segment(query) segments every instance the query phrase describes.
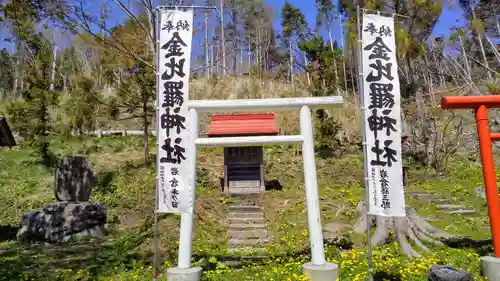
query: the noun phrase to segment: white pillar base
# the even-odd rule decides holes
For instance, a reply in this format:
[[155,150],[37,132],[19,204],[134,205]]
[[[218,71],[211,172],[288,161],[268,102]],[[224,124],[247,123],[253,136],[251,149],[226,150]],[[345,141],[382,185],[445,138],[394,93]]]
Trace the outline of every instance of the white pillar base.
[[167,281],[198,281],[201,279],[202,273],[202,268],[200,267],[193,267],[185,269],[177,268],[179,267],[175,267],[173,268],[169,268],[167,271]]
[[488,278],[488,280],[500,280],[500,258],[490,257],[492,256],[488,256],[486,257],[482,257],[481,260],[481,269],[482,275]]
[[310,263],[303,264],[302,269],[303,274],[307,273],[311,281],[336,281],[339,276],[339,266],[334,263],[328,263],[328,262],[324,265],[319,266],[314,264]]

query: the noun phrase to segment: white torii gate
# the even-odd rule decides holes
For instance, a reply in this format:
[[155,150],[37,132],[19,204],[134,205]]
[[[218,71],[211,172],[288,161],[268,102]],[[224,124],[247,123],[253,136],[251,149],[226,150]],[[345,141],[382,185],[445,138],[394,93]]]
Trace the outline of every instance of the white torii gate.
[[[337,96],[329,96],[327,97],[285,98],[273,99],[247,99],[225,100],[192,100],[188,102],[189,114],[187,120],[187,128],[191,135],[191,141],[186,144],[186,150],[189,154],[191,174],[190,188],[193,192],[192,197],[192,209],[194,207],[196,183],[197,147],[206,146],[234,146],[263,145],[287,143],[294,143],[301,144],[304,166],[304,179],[305,183],[308,223],[312,262],[303,265],[303,273],[307,273],[313,281],[335,281],[338,277],[338,265],[331,263],[327,263],[325,257],[319,204],[312,123],[310,108],[319,108],[331,106],[341,106],[344,98]],[[233,137],[211,138],[199,138],[199,131],[198,112],[235,112],[281,110],[291,110],[300,108],[300,135]],[[193,212],[181,214],[181,221],[178,260],[178,267],[167,269],[167,281],[199,281],[203,270],[199,267],[191,267],[192,245],[192,236],[194,220]]]

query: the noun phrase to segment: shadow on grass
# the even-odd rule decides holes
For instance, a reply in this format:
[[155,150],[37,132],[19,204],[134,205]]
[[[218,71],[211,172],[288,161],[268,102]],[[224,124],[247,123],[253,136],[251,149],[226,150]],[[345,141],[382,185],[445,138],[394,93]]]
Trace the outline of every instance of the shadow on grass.
[[487,239],[477,240],[467,237],[454,237],[456,238],[444,239],[442,242],[447,246],[451,248],[466,249],[472,249],[477,252],[481,256],[487,256],[488,254],[493,252],[493,246],[491,238]]
[[57,280],[57,270],[70,269],[74,272],[81,270],[85,270],[91,281],[95,277],[113,273],[117,268],[126,269],[132,268],[139,261],[144,261],[148,260],[148,253],[140,253],[139,246],[147,239],[147,234],[129,234],[114,238],[108,238],[100,240],[90,241],[82,241],[64,245],[45,245],[41,244],[23,245],[16,242],[0,248],[0,280],[25,280],[28,276],[37,280]]
[[375,272],[373,276],[374,281],[402,281],[401,276],[385,272]]
[[[202,267],[204,271],[217,269],[217,264],[210,261],[215,258],[217,261],[221,261],[229,265],[233,269],[243,269],[249,266],[256,266],[269,264],[269,261],[274,261],[279,258],[283,261],[290,259],[295,260],[306,257],[307,259],[311,258],[311,247],[305,247],[300,250],[284,252],[277,254],[264,254],[257,252],[252,253],[252,252],[241,254],[234,253],[206,254],[201,254],[193,253],[193,259],[197,261],[196,265]],[[351,250],[354,244],[345,237],[340,237],[337,239],[324,239],[324,246],[332,246],[339,250]]]
[[114,184],[114,180],[118,177],[120,173],[127,173],[143,169],[147,169],[151,168],[155,160],[155,155],[150,155],[150,160],[146,163],[142,160],[130,160],[117,167],[112,170],[107,170],[101,171],[96,175],[97,183],[94,190],[102,194],[110,194],[114,193],[116,189],[116,185]]
[[112,183],[117,175],[117,171],[102,171],[97,174],[96,178],[97,180],[97,184],[95,188],[94,188],[96,192],[98,192],[102,194],[108,194],[112,193],[116,190],[116,186]]
[[[154,233],[153,226],[153,216],[149,216],[141,225],[125,233],[119,233],[112,229],[108,236],[98,239],[83,239],[77,242],[65,244],[23,244],[15,242],[0,247],[0,281],[29,280],[45,281],[66,280],[97,280],[97,277],[112,276],[119,272],[130,270],[139,266],[146,266],[151,265],[153,258],[153,251],[142,248],[147,241],[153,238]],[[175,249],[166,249],[158,258],[161,264],[163,258],[178,256]],[[85,271],[85,277],[75,277],[75,273],[80,270]],[[167,218],[168,214],[158,215],[158,223]],[[71,270],[69,273],[63,270]]]
[[19,228],[17,227],[10,226],[6,225],[0,225],[0,242],[12,240],[14,240],[16,239],[16,235]]

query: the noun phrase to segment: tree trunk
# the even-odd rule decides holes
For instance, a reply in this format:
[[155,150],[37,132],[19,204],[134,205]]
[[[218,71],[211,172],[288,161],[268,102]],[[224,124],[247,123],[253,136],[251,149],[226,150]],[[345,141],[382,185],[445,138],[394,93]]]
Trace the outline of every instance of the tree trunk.
[[498,34],[500,34],[500,26],[499,21],[497,16],[496,19],[496,23]]
[[308,84],[308,86],[311,86],[310,73],[309,75],[308,65],[308,61],[307,56],[305,51],[303,52],[304,56],[305,64],[306,68],[306,72]]
[[354,73],[355,66],[355,62],[357,61],[355,58],[354,51],[354,47],[351,45],[349,49],[351,50],[351,65],[350,69],[351,77],[352,86],[353,94],[356,95],[356,90],[355,85],[356,77]]
[[244,71],[243,62],[243,47],[242,45],[244,44],[240,44],[240,48],[239,46],[240,50],[240,73],[242,76]]
[[289,69],[290,75],[290,80],[292,84],[294,82],[293,75],[293,60],[292,45],[291,38],[289,41],[289,53],[290,67],[290,71]]
[[209,25],[208,10],[206,10],[205,13],[205,49],[204,47],[205,55],[205,68],[206,66],[205,72],[207,77],[211,76],[210,75],[209,58],[208,39],[208,29]]
[[156,39],[157,41],[156,34],[156,30],[155,17],[153,13],[153,1],[151,0],[147,0],[149,1],[143,1],[144,5],[147,5],[146,9],[148,20],[148,26],[150,34],[150,40],[148,40],[148,45],[150,50],[153,55],[153,57],[156,52]]
[[444,74],[441,70],[441,66],[437,58],[435,50],[434,40],[432,38],[431,40],[431,49],[434,62],[437,74],[439,78],[441,88],[444,89],[445,87],[445,83]]
[[337,94],[339,90],[338,85],[338,78],[337,65],[335,55],[334,53],[333,42],[330,26],[328,26],[328,34],[330,42],[330,45],[333,57],[334,70],[335,82],[334,84],[337,91]]
[[252,66],[251,61],[251,44],[250,39],[249,37],[248,46],[248,72],[249,74]]
[[463,41],[462,37],[461,35],[457,36],[459,37],[460,44],[461,46],[462,54],[464,61],[465,67],[464,67],[467,73],[466,74],[468,78],[470,81],[472,80],[471,67],[468,60],[467,55]]
[[261,47],[260,29],[261,28],[257,27],[256,34],[257,34],[256,49],[256,61],[257,69],[260,75],[261,57],[260,47]]
[[[482,57],[483,55],[484,65],[485,65],[487,69],[487,73],[490,81],[494,80],[493,79],[492,75],[489,69],[488,61],[486,56],[482,40],[482,35],[478,29],[477,28],[476,32],[478,40],[481,49]],[[474,20],[476,20],[475,10],[474,9],[473,5],[471,5],[472,12]]]
[[340,12],[339,13],[340,25],[341,37],[342,55],[343,72],[344,78],[344,84],[346,95],[348,91],[347,81],[346,64],[345,58],[346,56],[346,49],[344,45],[344,35],[342,23],[342,18]]
[[223,68],[222,73],[225,74],[226,72],[226,59],[225,42],[224,23],[224,9],[223,0],[220,0],[220,6],[221,16],[220,14],[221,20],[221,32],[222,58],[222,64]]
[[429,78],[427,82],[429,87],[429,96],[431,100],[432,106],[433,108],[435,105],[435,101],[433,87],[433,78],[432,74],[429,70],[429,63],[427,55],[427,52],[425,52],[424,55],[425,69],[424,76]]
[[16,99],[20,98],[21,94],[20,94],[22,90],[19,89],[21,89],[20,85],[22,80],[21,75],[22,56],[24,48],[20,42],[18,41],[16,45],[17,45],[17,49],[18,51],[16,65],[14,69],[14,74],[13,93],[13,97]]
[[53,50],[53,54],[51,68],[51,78],[49,88],[50,91],[54,91],[55,85],[55,78],[56,68],[57,50],[57,46],[54,44]]

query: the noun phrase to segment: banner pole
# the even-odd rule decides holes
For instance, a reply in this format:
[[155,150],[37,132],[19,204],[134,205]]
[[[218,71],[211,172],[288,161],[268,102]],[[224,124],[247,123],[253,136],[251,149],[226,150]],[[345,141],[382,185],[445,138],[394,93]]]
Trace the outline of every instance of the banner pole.
[[363,71],[362,50],[362,38],[361,17],[360,8],[358,4],[357,7],[356,13],[357,17],[358,48],[358,93],[359,102],[361,106],[362,126],[363,141],[364,163],[364,177],[366,209],[365,213],[366,217],[366,234],[367,238],[368,258],[368,280],[373,281],[373,269],[372,256],[371,233],[371,216],[369,215],[370,207],[369,200],[370,202],[368,169],[367,156],[367,143],[366,138],[365,117],[365,113],[366,109],[364,103],[364,75]]
[[[158,267],[157,263],[158,235],[158,213],[157,213],[159,206],[158,198],[159,192],[159,176],[157,173],[156,178],[156,187],[154,218],[154,226],[153,249],[153,265],[152,280],[155,281],[157,280],[157,271]],[[155,10],[155,34],[156,58],[155,72],[156,76],[156,85],[159,85],[160,77],[160,73],[158,65],[159,61],[160,37],[159,37],[161,26],[160,28],[161,18],[160,20],[161,14],[160,10]],[[158,135],[160,132],[159,122],[157,120],[156,133],[156,152],[159,156],[159,148]],[[158,102],[159,92],[158,87],[156,87],[156,102],[155,106],[156,112],[156,117],[159,121],[159,106]],[[157,168],[158,166],[158,159],[157,161]]]

